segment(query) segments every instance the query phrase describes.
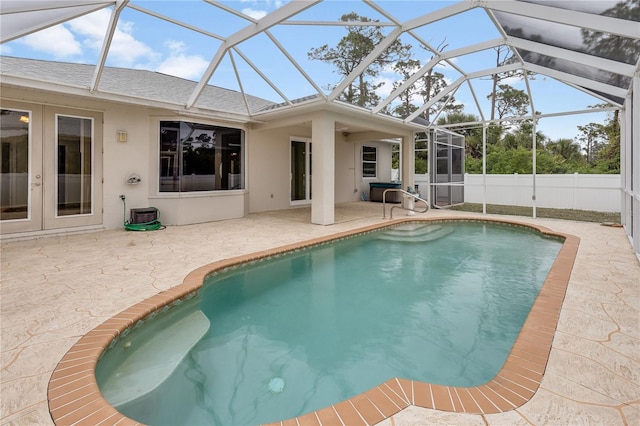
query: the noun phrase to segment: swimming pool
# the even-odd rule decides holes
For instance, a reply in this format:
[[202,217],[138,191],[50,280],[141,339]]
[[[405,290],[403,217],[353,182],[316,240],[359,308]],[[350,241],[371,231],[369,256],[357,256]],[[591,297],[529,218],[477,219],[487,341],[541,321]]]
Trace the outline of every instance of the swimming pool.
[[[350,398],[396,376],[448,386],[478,386],[497,375],[561,246],[559,239],[548,240],[520,226],[507,228],[488,223],[409,223],[392,230],[371,232],[228,271],[215,274],[200,290],[200,299],[192,298],[173,308],[192,320],[178,320],[164,313],[145,324],[160,324],[156,328],[143,325],[116,341],[102,359],[96,373],[100,382],[122,359],[112,354],[126,353],[128,360],[140,342],[173,324],[168,336],[158,339],[171,349],[168,366],[152,369],[154,381],[148,383],[135,359],[137,391],[129,383],[116,388],[119,401],[110,400],[127,416],[151,424],[198,423],[241,424],[267,422],[300,415]],[[158,344],[151,343],[142,359],[158,353]],[[548,243],[552,250],[540,257],[533,255]],[[186,337],[186,342],[174,344],[173,335]],[[302,266],[311,267],[310,275],[299,274]],[[271,408],[269,412],[253,408],[261,403]],[[187,399],[198,402],[183,412]],[[525,276],[534,280],[520,289]],[[358,314],[353,314],[353,305],[364,309]],[[110,390],[103,385],[102,390],[109,400]],[[217,365],[200,361],[218,359]],[[205,349],[204,344],[210,340],[214,346]],[[479,263],[482,258],[491,260],[490,264]],[[158,417],[140,417],[150,412]],[[423,366],[437,366],[430,372]],[[361,254],[356,246],[367,248]],[[469,327],[479,332],[470,334]]]

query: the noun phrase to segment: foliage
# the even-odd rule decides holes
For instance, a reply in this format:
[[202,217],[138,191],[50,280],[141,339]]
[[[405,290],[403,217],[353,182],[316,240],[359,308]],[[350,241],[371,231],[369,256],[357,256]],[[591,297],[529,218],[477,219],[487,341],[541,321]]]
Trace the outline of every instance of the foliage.
[[[491,117],[486,128],[486,172],[496,174],[513,173],[532,174],[533,160],[532,152],[534,124],[531,119],[514,122],[503,120],[508,117],[521,117],[527,114],[531,105],[528,94],[506,83],[510,78],[525,78],[525,71],[517,70],[491,75],[492,89],[487,97],[491,104]],[[620,173],[620,132],[616,110],[605,124],[591,123],[578,127],[579,135],[573,140],[567,139],[552,140],[536,129],[536,173]],[[464,113],[462,105],[457,104],[452,96],[437,97],[447,86],[445,75],[431,68],[426,70],[398,95],[399,103],[385,108],[385,112],[403,117],[411,115],[424,105],[429,105],[419,115],[429,123],[436,113],[443,112],[444,116],[439,116],[437,125],[469,123],[469,127],[455,126],[452,130],[465,136],[466,149],[465,171],[469,173],[482,173],[483,142],[483,130],[481,125],[473,124],[482,121],[476,115]],[[339,18],[344,22],[347,33],[334,48],[326,45],[308,51],[308,58],[332,64],[342,80],[351,75],[385,37],[376,21],[351,12]],[[410,56],[412,45],[404,44],[398,38],[345,87],[339,98],[354,105],[373,108],[381,100],[376,92],[383,83],[374,82],[383,70],[392,70],[403,78],[393,84],[394,91],[412,78],[424,65],[418,60]],[[588,51],[597,56],[623,61],[631,55],[635,58],[640,42],[584,29],[581,36]],[[640,21],[640,0],[625,0],[603,14],[616,17],[634,16]],[[517,60],[508,47],[496,47],[496,67],[507,65]],[[416,146],[415,173],[426,173],[428,168],[427,153]],[[436,51],[441,52],[447,47],[444,39]],[[348,25],[356,20],[372,25]],[[527,78],[532,79],[534,75],[527,73]]]
[[[385,37],[380,26],[374,24],[379,21],[360,16],[354,12],[342,16],[340,20],[346,23],[356,21],[371,22],[370,26],[346,25],[347,34],[341,39],[336,47],[330,47],[325,44],[308,52],[308,57],[313,60],[319,60],[334,65],[336,73],[340,75],[342,79],[350,75],[365,59]],[[387,66],[391,66],[399,61],[408,60],[411,46],[403,44],[397,39],[384,51],[360,74],[346,88],[344,92],[338,98],[352,104],[364,107],[370,107],[375,105],[381,100],[375,91],[384,83],[374,83],[372,79],[379,76],[380,72]]]
[[[499,119],[507,117],[517,117],[525,115],[527,112],[529,104],[529,96],[522,90],[516,89],[507,84],[499,84],[495,93],[495,110]],[[491,100],[494,95],[493,92],[486,97]]]
[[[414,99],[420,98],[423,105],[427,104],[439,94],[447,85],[444,74],[436,71],[432,68],[430,68],[408,88],[402,92],[399,96],[401,103],[392,109],[392,113],[397,116],[406,117],[418,110],[418,106],[413,103]],[[428,122],[431,122],[431,117],[439,111],[450,113],[461,112],[464,107],[462,104],[456,104],[455,97],[451,94],[435,102],[423,111],[420,116]],[[408,80],[414,73],[420,69],[422,65],[419,60],[413,59],[409,59],[405,61],[398,61],[392,69],[403,76],[403,81]],[[443,41],[438,48],[440,52],[445,49],[447,45]],[[396,82],[392,85],[394,90],[401,86],[402,82]]]
[[[580,138],[570,139],[549,140],[541,131],[536,132],[537,149],[536,154],[536,172],[540,174],[588,173],[605,174],[620,173],[619,162],[620,155],[619,128],[616,111],[606,124],[590,123],[584,127],[585,131],[592,129],[599,137],[594,161],[588,163]],[[487,140],[486,173],[491,174],[531,174],[533,166],[532,143],[533,123],[529,120],[524,120],[518,124],[516,128],[510,131],[497,124],[487,125]],[[467,173],[482,173],[482,127],[472,126],[468,128],[452,129],[465,136],[466,150],[465,169]],[[437,125],[461,123],[470,123],[480,121],[473,114],[455,113],[441,118]]]

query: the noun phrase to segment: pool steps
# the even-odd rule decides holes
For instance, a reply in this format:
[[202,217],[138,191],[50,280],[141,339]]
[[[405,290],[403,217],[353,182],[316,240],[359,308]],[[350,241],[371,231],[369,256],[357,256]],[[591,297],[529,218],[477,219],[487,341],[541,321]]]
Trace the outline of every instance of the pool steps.
[[405,224],[393,228],[382,233],[377,238],[382,240],[402,242],[425,242],[434,241],[443,237],[453,232],[453,227],[449,226],[415,224],[414,224]]
[[[209,330],[210,322],[204,313],[198,309],[192,309],[191,313],[176,321],[170,322],[164,318],[157,317],[153,327],[143,327],[137,330],[133,330],[128,336],[124,336],[109,350],[122,351],[130,350],[131,355],[116,365],[106,366],[111,374],[105,375],[104,380],[100,380],[100,390],[107,401],[116,407],[124,405],[153,391],[170,376],[182,360]],[[148,334],[157,332],[159,327],[162,329],[162,339],[154,338]],[[135,331],[142,331],[144,335],[139,334]],[[137,341],[142,346],[136,347]]]

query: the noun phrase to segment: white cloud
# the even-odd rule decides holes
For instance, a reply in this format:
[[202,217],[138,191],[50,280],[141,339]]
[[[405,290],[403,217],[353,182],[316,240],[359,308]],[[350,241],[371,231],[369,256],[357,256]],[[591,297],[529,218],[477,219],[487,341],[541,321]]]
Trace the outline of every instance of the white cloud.
[[117,30],[115,31],[110,49],[109,59],[121,66],[131,66],[135,63],[143,59],[154,60],[160,55],[144,43],[136,39],[132,34]]
[[[128,21],[119,20],[111,42],[109,58],[114,63],[119,66],[130,67],[142,59],[152,60],[158,55],[152,49],[144,43],[136,39],[133,34],[134,24]],[[78,36],[83,38],[83,44],[99,53],[101,49],[111,15],[110,11],[106,9],[102,9],[94,13],[82,17],[69,22],[69,26]]]
[[[48,54],[57,59],[77,59],[98,54],[102,48],[111,13],[109,9],[102,9],[95,12],[32,34],[24,38],[22,42],[35,51]],[[119,21],[110,46],[109,59],[118,66],[132,66],[142,59],[149,61],[154,59],[157,55],[150,47],[133,36],[134,23],[124,21]]]
[[56,59],[68,59],[82,54],[82,46],[80,42],[76,40],[72,32],[62,25],[58,25],[26,36],[21,42],[35,51],[50,54]]
[[508,77],[500,81],[500,84],[506,84],[512,86],[525,85],[524,81],[521,77],[517,76],[511,76],[513,77]]
[[383,83],[382,86],[376,89],[376,94],[378,94],[383,100],[387,98],[391,93],[393,89],[393,83],[397,80],[390,78],[385,77],[381,77],[374,80],[373,84]]
[[258,10],[251,8],[245,8],[240,11],[244,14],[249,16],[257,20],[262,18],[267,15],[267,11],[262,10]]
[[154,69],[159,72],[191,80],[199,79],[209,64],[205,59],[198,55],[190,55],[186,54],[186,50],[185,43],[181,41],[170,40],[164,43],[169,51],[168,56]]

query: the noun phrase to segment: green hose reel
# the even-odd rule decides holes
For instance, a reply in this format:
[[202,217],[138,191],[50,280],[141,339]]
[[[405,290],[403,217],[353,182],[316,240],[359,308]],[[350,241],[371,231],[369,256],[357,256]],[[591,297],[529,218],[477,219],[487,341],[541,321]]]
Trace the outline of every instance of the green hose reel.
[[123,202],[123,216],[124,226],[125,230],[130,231],[152,231],[166,228],[159,220],[159,211],[157,208],[153,208],[145,209],[150,211],[153,210],[154,214],[153,220],[137,222],[137,219],[134,223],[133,216],[131,221],[126,221],[126,198],[124,195],[120,195],[120,197]]

